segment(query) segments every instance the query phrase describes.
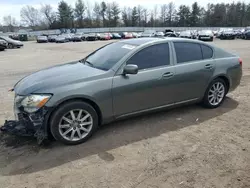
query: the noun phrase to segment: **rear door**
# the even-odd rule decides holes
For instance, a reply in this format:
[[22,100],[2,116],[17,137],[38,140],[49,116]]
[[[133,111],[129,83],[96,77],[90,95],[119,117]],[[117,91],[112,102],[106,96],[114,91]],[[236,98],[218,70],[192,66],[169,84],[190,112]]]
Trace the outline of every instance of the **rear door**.
[[174,48],[176,56],[176,60],[175,78],[176,83],[180,86],[178,88],[176,91],[176,95],[175,102],[183,102],[191,100],[195,100],[201,98],[204,94],[209,81],[213,74],[215,67],[215,62],[213,58],[213,49],[209,46],[198,43],[192,42],[174,42]]

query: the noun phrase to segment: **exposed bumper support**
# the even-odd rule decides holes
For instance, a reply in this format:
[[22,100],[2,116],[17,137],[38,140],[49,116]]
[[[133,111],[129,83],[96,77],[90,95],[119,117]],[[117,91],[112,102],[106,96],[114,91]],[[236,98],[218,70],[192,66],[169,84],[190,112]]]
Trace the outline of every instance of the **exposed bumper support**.
[[43,141],[47,140],[48,139],[47,128],[47,124],[45,120],[46,115],[48,111],[48,110],[44,108],[39,110],[39,111],[35,113],[29,114],[22,112],[18,114],[18,121],[14,121],[12,120],[8,121],[6,120],[4,124],[0,129],[3,132],[14,135],[21,136],[33,136],[37,138],[37,141],[39,145],[43,143]]

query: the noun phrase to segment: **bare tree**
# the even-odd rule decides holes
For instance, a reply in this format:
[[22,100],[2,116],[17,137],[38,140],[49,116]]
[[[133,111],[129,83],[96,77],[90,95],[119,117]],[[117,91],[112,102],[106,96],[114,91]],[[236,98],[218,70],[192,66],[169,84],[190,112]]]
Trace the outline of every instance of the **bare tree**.
[[138,26],[142,26],[141,25],[143,14],[143,7],[140,5],[137,6],[138,22]]
[[162,26],[165,26],[167,17],[167,6],[168,5],[164,4],[159,8],[161,9],[161,13],[160,17]]
[[78,25],[79,27],[83,27],[83,21],[86,8],[86,7],[83,1],[81,0],[77,0],[75,4],[74,14],[76,19],[77,19]]
[[93,11],[93,14],[95,22],[95,25],[98,27],[102,26],[101,25],[101,8],[100,3],[99,5],[96,1],[95,3]]
[[5,26],[7,26],[8,31],[10,32],[14,32],[14,28],[17,24],[17,22],[15,18],[14,18],[10,15],[3,17],[3,22]]
[[143,26],[147,26],[149,14],[148,10],[145,8],[144,8],[142,12],[143,12]]
[[111,8],[112,22],[112,26],[115,27],[118,25],[118,21],[120,17],[119,18],[120,11],[119,4],[115,2],[112,2],[111,4]]
[[53,10],[52,6],[48,4],[44,4],[46,5],[42,5],[40,11],[44,18],[45,23],[50,27],[51,27],[51,26],[56,19],[56,14]]
[[174,17],[176,13],[175,6],[173,2],[170,2],[167,7],[168,11],[167,15],[168,21],[169,26],[172,26],[172,24]]
[[106,16],[107,14],[107,26],[110,27],[111,26],[112,18],[112,14],[111,3],[107,3]]
[[20,15],[23,22],[28,25],[32,28],[34,29],[35,27],[39,25],[40,21],[40,18],[39,11],[35,8],[31,6],[27,5],[28,6],[23,7],[20,12]]
[[158,15],[158,5],[155,5],[153,11],[153,26],[155,27],[156,26],[156,22]]

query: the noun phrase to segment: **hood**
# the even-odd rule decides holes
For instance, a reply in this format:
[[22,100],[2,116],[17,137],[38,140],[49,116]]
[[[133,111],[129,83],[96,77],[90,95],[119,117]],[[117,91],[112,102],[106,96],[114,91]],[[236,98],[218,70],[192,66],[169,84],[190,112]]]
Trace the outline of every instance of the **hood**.
[[64,85],[77,83],[85,81],[91,78],[105,73],[105,71],[91,67],[79,62],[74,62],[70,63],[56,66],[39,71],[32,74],[20,80],[14,87],[14,91],[19,95],[27,95],[31,93],[35,93],[35,92],[49,89],[62,86]]

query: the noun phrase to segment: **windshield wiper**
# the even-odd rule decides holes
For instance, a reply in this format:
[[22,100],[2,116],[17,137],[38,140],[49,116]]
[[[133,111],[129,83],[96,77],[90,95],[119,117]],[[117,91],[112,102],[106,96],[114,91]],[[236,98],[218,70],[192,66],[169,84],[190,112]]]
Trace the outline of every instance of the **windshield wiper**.
[[94,67],[94,65],[90,62],[86,60],[84,62],[85,65],[86,63],[92,67]]
[[90,62],[85,59],[82,59],[78,61],[81,62],[81,63],[91,65],[89,66],[94,67],[94,65]]

